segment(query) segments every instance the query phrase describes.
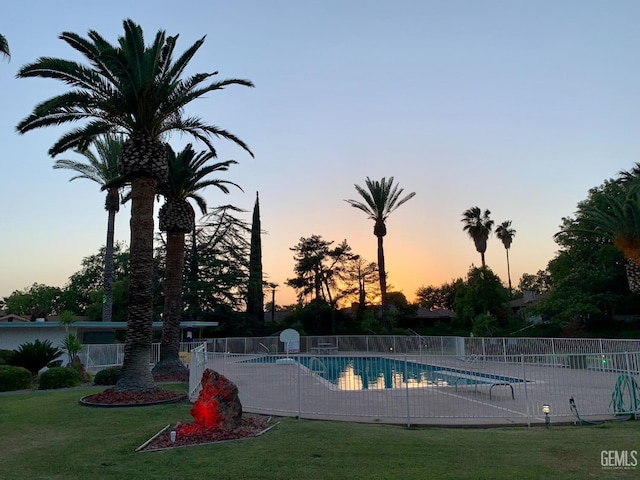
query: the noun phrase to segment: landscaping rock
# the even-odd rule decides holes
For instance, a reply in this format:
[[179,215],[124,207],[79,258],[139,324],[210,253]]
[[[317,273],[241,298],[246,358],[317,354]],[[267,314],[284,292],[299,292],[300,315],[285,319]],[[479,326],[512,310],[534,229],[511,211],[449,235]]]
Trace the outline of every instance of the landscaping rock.
[[196,423],[203,427],[210,429],[220,428],[218,429],[228,430],[236,428],[241,424],[242,416],[242,406],[238,394],[238,389],[236,385],[224,376],[215,371],[207,368],[203,373],[201,381],[201,391],[198,398],[191,409],[191,413]]

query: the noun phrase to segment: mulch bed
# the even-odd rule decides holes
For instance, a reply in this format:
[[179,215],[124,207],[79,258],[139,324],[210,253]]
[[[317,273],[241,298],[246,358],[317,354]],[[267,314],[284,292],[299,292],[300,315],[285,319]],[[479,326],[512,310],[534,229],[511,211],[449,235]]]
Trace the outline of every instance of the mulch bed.
[[[113,388],[110,388],[102,392],[84,397],[80,401],[81,405],[112,407],[141,406],[178,402],[187,398],[186,394],[169,390],[159,388],[153,392],[140,392],[118,391]],[[187,375],[172,375],[154,376],[154,381],[158,383],[188,383],[189,377],[187,372]]]
[[79,400],[82,405],[92,406],[113,407],[142,406],[166,403],[172,403],[181,401],[187,398],[187,395],[183,393],[159,388],[152,392],[143,392],[119,391],[114,388],[110,388],[102,392],[96,394],[85,396]]
[[[255,438],[278,424],[270,424],[271,417],[246,415],[241,418],[240,426],[231,429],[207,428],[196,423],[192,423],[184,425],[178,424],[172,428],[166,427],[135,451],[155,451],[167,449]],[[113,388],[109,388],[101,392],[83,397],[79,400],[82,405],[103,407],[132,407],[177,402],[188,399],[186,394],[160,388],[152,392],[142,392],[118,391]],[[180,382],[186,379],[168,377],[164,378],[154,377],[155,382]],[[175,441],[171,442],[171,429],[176,431]]]
[[[277,424],[270,424],[270,417],[252,416],[243,416],[239,426],[231,430],[217,429],[208,429],[197,424],[193,423],[185,425],[176,425],[173,429],[166,427],[135,451],[141,452],[162,450],[174,448],[216,443],[254,438],[264,433]],[[176,430],[176,435],[175,441],[171,442],[171,430]]]

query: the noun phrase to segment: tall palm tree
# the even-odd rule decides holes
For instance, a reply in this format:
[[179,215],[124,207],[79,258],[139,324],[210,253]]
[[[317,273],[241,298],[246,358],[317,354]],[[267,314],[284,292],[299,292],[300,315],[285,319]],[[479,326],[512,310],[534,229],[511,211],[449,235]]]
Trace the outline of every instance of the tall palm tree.
[[516,232],[511,226],[512,221],[505,221],[496,227],[496,234],[497,238],[501,240],[505,248],[506,252],[507,259],[508,279],[509,291],[512,292],[512,285],[510,275],[509,250]]
[[8,43],[5,36],[1,34],[0,35],[0,54],[7,57],[8,58],[10,58],[10,52],[9,48]]
[[474,242],[476,249],[481,255],[482,268],[486,268],[485,258],[485,254],[487,246],[487,241],[493,227],[494,223],[490,218],[490,211],[486,209],[483,213],[479,207],[472,207],[463,212],[463,217],[461,221],[464,222],[463,231],[467,232],[469,236]]
[[168,167],[165,147],[161,139],[167,132],[176,131],[187,133],[204,142],[212,153],[216,151],[211,141],[213,137],[229,139],[251,154],[246,144],[229,132],[208,124],[198,117],[184,117],[183,112],[188,103],[231,84],[254,86],[249,80],[234,79],[210,81],[218,72],[202,73],[187,77],[183,75],[189,63],[204,42],[204,36],[174,60],[173,56],[178,36],[166,36],[164,31],[158,31],[151,45],[145,45],[142,27],[128,19],[123,22],[124,34],[114,46],[93,30],[88,32],[88,39],[71,32],[63,32],[59,37],[86,58],[88,64],[56,58],[42,57],[18,71],[19,78],[37,77],[57,79],[71,86],[71,90],[38,104],[30,115],[17,125],[20,134],[38,128],[82,121],[87,122],[63,135],[48,151],[53,157],[71,148],[84,149],[95,137],[111,132],[127,133],[128,139],[123,148],[119,172],[131,185],[130,286],[127,333],[122,374],[115,388],[120,391],[142,392],[157,390],[148,366],[151,351],[153,246],[154,230],[153,206],[157,182],[167,178]]
[[105,206],[108,213],[108,220],[104,264],[104,297],[102,315],[102,321],[108,322],[112,321],[113,299],[113,285],[115,217],[120,207],[120,194],[121,186],[116,182],[119,178],[118,167],[122,154],[122,150],[125,139],[123,135],[107,134],[105,136],[96,138],[93,142],[96,152],[89,150],[76,150],[76,153],[83,155],[86,159],[86,163],[78,161],[62,159],[56,161],[53,167],[55,169],[68,169],[80,173],[69,180],[86,179],[96,182],[107,192]]
[[[387,304],[386,275],[383,243],[383,239],[387,232],[386,226],[385,222],[389,215],[400,206],[416,195],[414,191],[401,199],[399,199],[404,189],[399,189],[397,184],[393,185],[394,176],[387,180],[384,176],[381,181],[372,181],[368,176],[365,181],[366,189],[358,185],[354,185],[356,190],[364,200],[364,202],[352,199],[344,200],[353,207],[365,212],[370,219],[374,220],[374,234],[377,238],[378,246],[377,252],[378,256],[378,264],[381,295],[381,314],[384,323],[384,316]],[[387,328],[390,329],[391,325],[387,323]]]
[[179,359],[180,323],[183,311],[182,297],[183,275],[185,251],[185,234],[195,229],[195,212],[188,199],[194,200],[203,214],[207,212],[206,200],[198,193],[208,186],[215,186],[225,193],[229,193],[228,185],[233,185],[239,188],[235,183],[225,180],[204,178],[212,173],[228,170],[230,165],[238,163],[232,160],[206,165],[215,155],[209,151],[196,153],[190,143],[177,155],[168,144],[167,153],[169,171],[168,178],[158,184],[158,193],[164,197],[165,201],[159,212],[159,226],[161,231],[167,232],[164,289],[164,304],[163,323],[160,352],[160,360],[155,366],[152,373],[157,376],[187,376],[186,369]]

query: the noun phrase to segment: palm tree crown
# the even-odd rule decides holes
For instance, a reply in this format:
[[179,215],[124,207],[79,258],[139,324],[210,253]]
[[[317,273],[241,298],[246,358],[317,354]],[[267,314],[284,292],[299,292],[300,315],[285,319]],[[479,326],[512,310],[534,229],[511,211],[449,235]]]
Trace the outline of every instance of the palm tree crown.
[[[365,212],[370,219],[374,220],[374,234],[378,239],[378,263],[381,294],[381,304],[382,320],[384,324],[384,314],[387,302],[385,261],[384,260],[383,238],[387,232],[385,221],[392,212],[410,199],[415,196],[415,191],[402,198],[403,189],[397,185],[393,185],[394,177],[387,179],[383,177],[381,181],[372,181],[368,176],[365,182],[367,189],[355,184],[356,190],[364,200],[364,202],[350,199],[345,201],[353,207]],[[387,329],[391,330],[391,325],[387,323]]]
[[203,84],[219,72],[202,73],[181,79],[187,65],[204,42],[205,36],[196,42],[174,61],[173,54],[178,36],[168,36],[162,30],[157,33],[152,45],[145,47],[142,28],[128,18],[123,23],[125,33],[116,46],[110,44],[96,31],[90,30],[87,39],[71,32],[63,32],[59,38],[86,57],[90,66],[58,58],[44,57],[22,67],[17,74],[18,78],[39,77],[60,80],[72,87],[72,91],[50,98],[37,105],[31,114],[17,125],[20,134],[36,128],[90,120],[86,124],[63,135],[48,151],[53,156],[72,148],[84,149],[95,137],[109,132],[144,133],[154,138],[171,131],[185,132],[204,142],[211,151],[216,152],[210,138],[217,137],[231,140],[251,154],[246,144],[229,132],[208,124],[198,117],[182,117],[182,110],[188,103],[213,91],[235,84],[253,87],[252,81],[238,79],[229,79]]
[[490,211],[486,209],[483,213],[479,207],[472,207],[463,212],[463,217],[461,221],[464,223],[463,230],[467,232],[469,236],[474,242],[476,249],[481,255],[482,266],[486,267],[485,258],[485,254],[487,246],[487,241],[493,227],[494,223],[490,218]]
[[496,235],[502,242],[504,246],[506,251],[507,260],[508,278],[509,290],[511,293],[512,287],[510,273],[509,254],[509,250],[516,232],[511,226],[512,222],[510,221],[505,221],[496,227]]
[[496,227],[496,237],[501,240],[506,250],[510,249],[513,239],[515,235],[516,231],[511,227],[512,221],[505,221]]
[[[232,185],[242,190],[236,183],[226,180],[204,178],[214,172],[227,171],[230,166],[238,163],[233,160],[219,162],[207,165],[208,161],[216,157],[212,151],[196,152],[190,143],[178,155],[167,143],[167,156],[169,171],[167,179],[158,184],[158,194],[164,196],[167,202],[184,202],[189,199],[195,200],[202,214],[206,214],[207,206],[205,199],[198,193],[208,186],[215,186],[227,195],[230,191],[228,186]],[[162,220],[160,230],[165,231],[171,229],[171,225],[162,226]],[[186,232],[190,232],[194,228],[190,225]]]
[[87,179],[92,181],[107,189],[119,179],[118,167],[122,153],[122,148],[126,138],[122,135],[112,134],[108,134],[102,137],[97,137],[92,144],[95,147],[96,153],[89,149],[82,150],[76,149],[75,153],[85,156],[86,162],[64,159],[56,160],[53,169],[66,169],[75,171],[79,174],[70,179],[70,181],[78,179]]
[[587,203],[579,204],[578,214],[582,216],[584,228],[592,232],[599,232],[605,237],[610,238],[615,246],[622,251],[626,261],[626,270],[629,287],[633,293],[640,293],[640,190],[629,185],[626,191],[621,192],[607,191],[603,192],[601,204]]
[[384,178],[380,181],[372,181],[368,176],[365,182],[367,188],[366,189],[358,185],[354,185],[356,190],[363,198],[364,202],[349,199],[345,201],[353,207],[362,210],[367,214],[369,218],[375,221],[374,231],[374,235],[379,236],[386,236],[386,228],[385,221],[391,213],[414,196],[416,192],[412,192],[400,200],[400,196],[404,189],[399,189],[399,185],[393,185],[394,177],[388,179]]
[[618,173],[617,183],[621,184],[626,190],[628,194],[632,194],[639,190],[640,190],[640,163],[636,163],[632,169],[627,171],[623,170]]

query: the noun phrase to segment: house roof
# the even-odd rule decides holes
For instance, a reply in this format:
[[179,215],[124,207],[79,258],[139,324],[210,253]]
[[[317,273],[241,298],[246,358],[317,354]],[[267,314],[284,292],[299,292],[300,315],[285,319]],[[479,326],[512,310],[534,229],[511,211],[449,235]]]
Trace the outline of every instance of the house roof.
[[455,312],[451,310],[445,309],[434,309],[432,310],[420,307],[417,311],[416,318],[424,318],[437,319],[452,318],[455,316]]
[[537,294],[533,292],[529,291],[523,292],[523,297],[510,301],[509,303],[511,307],[517,309],[536,304],[540,300],[543,295],[541,294]]
[[[110,322],[92,321],[88,322],[80,321],[74,322],[71,326],[75,328],[98,330],[127,329],[127,322]],[[4,322],[0,323],[0,328],[63,328],[64,324],[57,322],[32,322],[28,320],[25,322],[21,321],[17,322]],[[218,326],[218,322],[181,322],[181,328],[185,328],[192,327],[196,328],[203,327],[214,327]],[[163,322],[153,322],[152,327],[157,330],[162,328]]]
[[14,314],[8,314],[6,315],[0,316],[0,322],[30,322],[30,319],[25,317]]

